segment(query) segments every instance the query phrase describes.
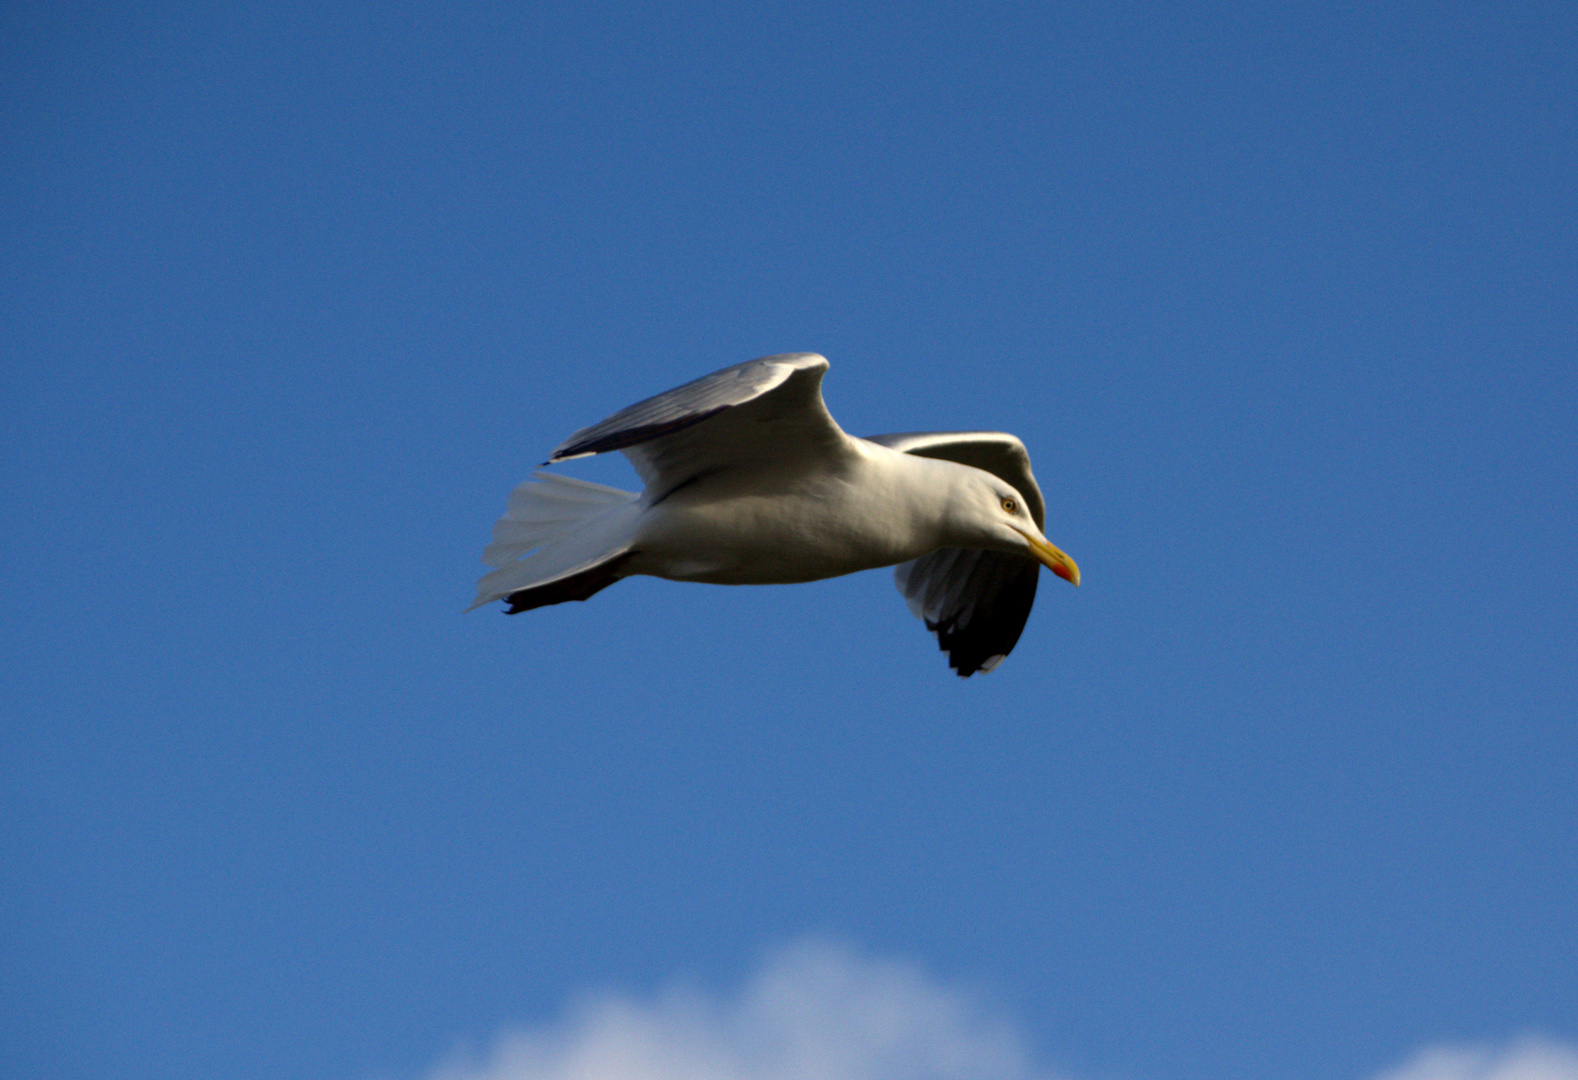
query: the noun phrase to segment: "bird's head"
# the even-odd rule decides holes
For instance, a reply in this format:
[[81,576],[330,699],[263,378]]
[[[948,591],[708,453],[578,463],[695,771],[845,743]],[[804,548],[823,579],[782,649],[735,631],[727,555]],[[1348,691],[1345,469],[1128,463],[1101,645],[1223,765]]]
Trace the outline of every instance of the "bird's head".
[[1080,571],[1074,560],[1048,541],[1036,523],[1023,496],[1011,485],[993,474],[963,465],[967,472],[953,502],[952,524],[966,533],[970,541],[958,545],[1005,551],[1035,558],[1055,574],[1077,586],[1080,582]]

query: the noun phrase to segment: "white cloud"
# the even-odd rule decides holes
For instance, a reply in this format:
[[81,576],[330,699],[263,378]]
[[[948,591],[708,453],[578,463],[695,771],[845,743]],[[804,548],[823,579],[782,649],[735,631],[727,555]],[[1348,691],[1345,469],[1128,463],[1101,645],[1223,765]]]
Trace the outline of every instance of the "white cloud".
[[912,965],[864,958],[846,949],[820,943],[802,943],[774,953],[756,975],[734,995],[718,997],[678,985],[645,1002],[610,994],[588,999],[550,1027],[505,1033],[481,1061],[458,1059],[437,1068],[430,1080],[1034,1080],[1051,1076],[1032,1069],[1022,1040],[1008,1023],[984,1009],[976,995],[940,984]]
[[[1009,1021],[984,1006],[978,995],[942,984],[912,964],[871,959],[826,943],[804,942],[773,953],[759,971],[734,994],[715,995],[677,984],[644,1001],[609,993],[587,998],[549,1026],[505,1032],[482,1057],[460,1054],[431,1072],[429,1080],[1053,1080],[1053,1073],[1032,1063],[1024,1039]],[[1578,1080],[1578,1046],[1532,1037],[1504,1045],[1441,1045],[1425,1048],[1401,1066],[1376,1075],[1372,1080]]]
[[1437,1046],[1422,1051],[1400,1068],[1380,1075],[1375,1080],[1578,1080],[1578,1047],[1530,1037],[1501,1048],[1480,1045],[1466,1046]]

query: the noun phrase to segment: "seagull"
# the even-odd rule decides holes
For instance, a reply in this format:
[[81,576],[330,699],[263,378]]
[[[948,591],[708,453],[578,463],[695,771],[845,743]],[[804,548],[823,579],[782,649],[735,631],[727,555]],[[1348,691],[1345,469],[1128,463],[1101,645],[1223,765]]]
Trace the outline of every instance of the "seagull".
[[638,494],[540,471],[514,489],[482,560],[496,569],[481,578],[473,608],[502,599],[511,614],[589,597],[624,577],[646,575],[673,580],[731,585],[800,583],[891,565],[910,610],[925,622],[960,677],[993,670],[1017,644],[1033,604],[1041,565],[1077,587],[1079,567],[1043,535],[1045,505],[1020,438],[999,432],[934,432],[851,437],[829,415],[820,390],[829,361],[815,353],[790,353],[756,359],[721,370],[626,408],[601,422],[577,431],[553,451],[544,466],[615,450],[625,453],[646,487]]

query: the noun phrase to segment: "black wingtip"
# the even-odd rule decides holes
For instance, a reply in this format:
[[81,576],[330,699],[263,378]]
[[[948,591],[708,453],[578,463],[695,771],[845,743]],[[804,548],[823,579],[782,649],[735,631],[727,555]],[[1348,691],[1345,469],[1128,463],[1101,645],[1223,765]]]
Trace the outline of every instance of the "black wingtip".
[[939,649],[947,655],[949,665],[960,678],[968,678],[980,670],[986,658],[976,656],[975,651],[964,647],[956,638],[956,625],[951,620],[947,625],[924,619],[927,629],[937,635]]
[[1010,655],[1022,634],[1035,594],[1033,576],[1022,591],[1004,596],[1000,602],[1007,605],[999,619],[981,619],[978,612],[971,623],[963,623],[955,617],[939,622],[925,620],[928,629],[935,633],[940,650],[948,655],[949,663],[961,677],[993,671]]

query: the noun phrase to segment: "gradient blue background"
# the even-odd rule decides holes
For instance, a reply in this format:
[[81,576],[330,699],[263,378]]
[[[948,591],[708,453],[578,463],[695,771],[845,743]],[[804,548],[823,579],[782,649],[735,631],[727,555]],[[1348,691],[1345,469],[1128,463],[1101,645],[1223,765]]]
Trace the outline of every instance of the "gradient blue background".
[[[1578,586],[1573,543],[1578,487],[1578,10],[1569,4],[1327,4],[730,6],[14,3],[0,11],[0,206],[5,578],[0,1073],[61,1079],[415,1077],[456,1043],[549,1016],[585,987],[650,988],[677,972],[725,986],[775,943],[818,931],[991,988],[1049,1060],[1077,1075],[1230,1080],[1366,1076],[1431,1039],[1578,1036]],[[1048,577],[1016,653],[992,676],[959,681],[881,572],[797,587],[726,589],[634,579],[581,606],[461,617],[503,496],[568,432],[646,395],[751,356],[794,349],[827,354],[829,407],[850,432],[996,427],[1024,437],[1049,500],[1047,535],[1081,562],[1082,590]],[[619,459],[571,472],[631,483]]]

